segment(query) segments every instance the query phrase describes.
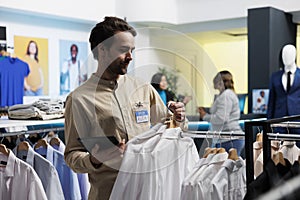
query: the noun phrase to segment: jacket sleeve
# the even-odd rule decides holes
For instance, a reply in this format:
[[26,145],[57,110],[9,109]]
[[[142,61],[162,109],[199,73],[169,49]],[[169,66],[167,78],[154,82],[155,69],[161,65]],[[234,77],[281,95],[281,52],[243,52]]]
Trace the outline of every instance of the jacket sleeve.
[[[100,170],[101,166],[100,168],[95,168],[92,164],[90,160],[90,155],[87,151],[85,147],[78,141],[79,135],[76,128],[72,103],[72,98],[73,97],[69,96],[66,101],[65,112],[65,134],[66,146],[65,150],[64,155],[65,160],[68,166],[77,173],[91,173]],[[83,116],[82,117],[82,121],[83,120],[87,119]],[[81,114],[84,115],[84,113]]]

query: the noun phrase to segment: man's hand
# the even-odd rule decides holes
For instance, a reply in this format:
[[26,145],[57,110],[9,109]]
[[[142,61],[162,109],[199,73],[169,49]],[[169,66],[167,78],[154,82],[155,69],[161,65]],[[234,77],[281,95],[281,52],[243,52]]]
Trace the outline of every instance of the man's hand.
[[119,157],[122,157],[126,147],[125,140],[124,138],[121,143],[120,142],[118,146],[114,146],[112,147],[107,149],[101,150],[101,147],[97,144],[95,145],[91,151],[90,160],[92,164],[96,167],[100,166],[100,165],[106,161]]
[[184,103],[181,102],[177,102],[172,101],[168,102],[168,107],[173,113],[176,121],[181,122],[183,122],[185,119],[185,108]]

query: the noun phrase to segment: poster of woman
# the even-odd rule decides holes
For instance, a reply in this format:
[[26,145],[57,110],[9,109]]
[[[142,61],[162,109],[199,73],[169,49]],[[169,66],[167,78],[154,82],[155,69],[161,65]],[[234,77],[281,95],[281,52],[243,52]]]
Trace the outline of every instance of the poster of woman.
[[71,41],[65,40],[60,40],[60,94],[63,95],[67,94],[72,91],[80,85],[85,81],[87,80],[87,76],[88,72],[87,67],[84,62],[88,55],[87,46],[88,46],[86,42]]
[[24,96],[40,96],[48,94],[48,39],[31,37],[18,36],[14,36],[14,51],[17,57],[25,62],[29,65],[30,71],[29,75],[25,78],[24,87]]

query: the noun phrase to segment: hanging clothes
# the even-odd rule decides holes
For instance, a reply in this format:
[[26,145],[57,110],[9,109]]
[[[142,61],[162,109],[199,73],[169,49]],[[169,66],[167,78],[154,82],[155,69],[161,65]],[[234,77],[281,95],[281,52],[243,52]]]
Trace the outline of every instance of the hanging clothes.
[[57,171],[53,165],[52,163],[34,151],[32,147],[28,147],[28,151],[23,150],[21,151],[17,151],[18,147],[17,147],[13,149],[14,154],[20,159],[32,166],[38,175],[41,180],[42,184],[47,196],[48,200],[64,200],[64,196],[63,192]]
[[296,142],[294,141],[284,141],[281,146],[279,151],[283,153],[283,157],[289,160],[290,163],[295,163],[293,162],[298,161],[300,149],[296,146]]
[[24,62],[17,58],[7,57],[0,61],[0,107],[11,106],[17,104],[23,104],[24,88],[24,81],[25,77],[27,77],[30,71],[28,64]]
[[210,189],[211,191],[211,181],[215,175],[217,173],[228,156],[228,152],[222,152],[224,153],[213,154],[209,154],[209,156],[205,159],[207,159],[206,163],[202,167],[195,170],[196,171],[191,177],[188,181],[186,178],[184,184],[183,182],[183,187],[187,187],[187,189],[183,189],[184,192],[181,195],[181,200],[200,199],[206,199],[204,200],[211,199]]
[[216,200],[239,200],[243,199],[246,193],[246,166],[244,160],[240,158],[236,161],[229,159],[226,160],[219,171],[214,177],[211,182],[212,186],[211,197],[211,199]]
[[80,190],[79,185],[76,174],[67,166],[64,160],[64,157],[62,153],[56,150],[51,146],[47,144],[47,147],[40,146],[39,148],[35,149],[36,152],[43,156],[52,163],[55,167],[59,175],[60,181],[63,191],[66,200],[80,200],[81,198]]
[[286,164],[286,166],[285,166],[280,163],[279,162],[276,166],[273,161],[274,160],[270,160],[266,165],[265,169],[262,174],[259,175],[254,181],[249,184],[247,192],[244,198],[244,200],[256,199],[258,196],[268,191],[272,188],[278,185],[284,176],[285,175],[290,171],[291,167],[291,166],[290,162],[286,159],[284,159]]
[[199,157],[194,143],[192,139],[187,137],[182,138],[180,135],[182,129],[178,128],[174,128],[166,129],[166,125],[162,125],[157,132],[153,129],[135,137],[128,142],[126,148],[120,170],[113,188],[110,198],[112,200],[116,199],[121,200],[135,199],[152,200],[180,199],[181,185],[184,178],[192,169],[199,159]]
[[[86,200],[88,199],[88,195],[90,188],[90,184],[88,180],[88,174],[86,173],[76,173],[77,175],[78,180],[80,189],[80,193],[81,193],[82,200]],[[58,138],[59,142],[59,145],[56,144],[52,145],[51,146],[58,151],[62,153],[64,153],[65,148],[65,144]],[[49,139],[49,143],[51,144],[51,139],[53,138],[46,138]]]
[[28,164],[19,159],[11,151],[8,157],[0,152],[0,161],[6,161],[7,163],[5,167],[0,167],[0,199],[7,200],[48,200],[44,190],[42,183],[40,179],[33,168]]

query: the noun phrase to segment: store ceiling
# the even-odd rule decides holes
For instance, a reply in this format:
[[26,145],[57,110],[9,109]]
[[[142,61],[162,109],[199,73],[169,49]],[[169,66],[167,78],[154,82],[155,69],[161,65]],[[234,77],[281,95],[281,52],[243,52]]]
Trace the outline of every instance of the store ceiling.
[[[239,19],[234,21],[232,20],[226,20],[222,21],[214,22],[210,24],[206,23],[200,23],[180,25],[175,25],[159,23],[151,22],[153,23],[135,23],[134,26],[139,27],[156,27],[165,28],[177,31],[185,34],[191,37],[197,41],[201,44],[217,42],[229,42],[243,40],[247,39],[247,27],[245,19]],[[300,25],[298,25],[297,37],[300,37]]]

